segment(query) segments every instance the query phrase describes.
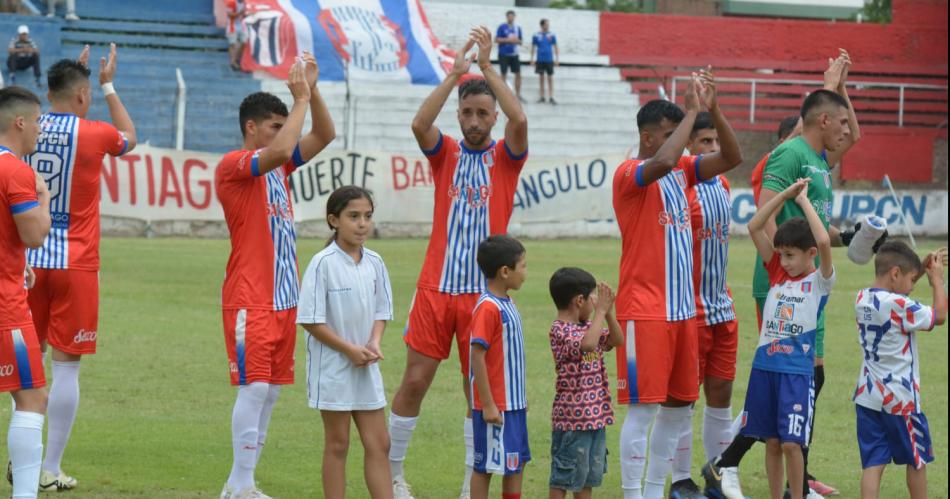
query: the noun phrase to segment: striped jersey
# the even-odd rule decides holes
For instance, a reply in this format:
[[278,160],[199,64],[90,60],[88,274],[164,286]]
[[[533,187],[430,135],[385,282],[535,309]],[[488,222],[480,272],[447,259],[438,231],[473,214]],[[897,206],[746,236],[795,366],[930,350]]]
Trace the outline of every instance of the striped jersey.
[[26,246],[21,240],[13,216],[39,207],[36,191],[35,173],[28,166],[5,147],[0,146],[0,305],[0,330],[14,329],[19,327],[32,325],[32,319],[28,305],[24,279]]
[[761,329],[752,367],[767,371],[813,376],[816,334],[819,317],[827,302],[836,278],[835,272],[826,280],[819,269],[797,277],[790,276],[782,267],[780,254],[776,251],[766,266],[771,285],[763,310]]
[[613,181],[613,205],[622,240],[619,284],[616,303],[617,318],[622,321],[633,320],[681,321],[695,317],[695,301],[693,281],[693,240],[687,191],[696,184],[701,156],[684,156],[669,174],[650,184],[644,183],[642,159],[625,160],[616,170]]
[[50,203],[51,229],[42,247],[28,251],[28,261],[33,267],[49,269],[71,269],[97,271],[99,267],[101,172],[104,155],[120,156],[126,152],[129,143],[122,133],[109,123],[85,120],[73,114],[47,113],[40,117],[40,133],[35,151],[23,159],[38,173],[46,179],[51,197]]
[[[471,324],[471,344],[483,346],[486,350],[485,359],[491,396],[499,411],[513,411],[527,408],[524,339],[520,315],[511,298],[501,298],[486,292],[481,295],[475,307]],[[482,398],[478,391],[474,378],[474,371],[470,368],[470,377],[472,394],[475,410],[482,410]]]
[[304,163],[298,149],[294,149],[293,160],[264,174],[259,173],[258,164],[260,150],[236,150],[225,154],[215,170],[215,192],[222,205],[230,235],[231,249],[222,291],[222,305],[224,309],[286,310],[296,307],[298,300],[298,276],[296,252],[296,236],[293,211],[290,198],[289,174]]
[[728,261],[729,231],[731,220],[731,204],[729,184],[725,176],[718,176],[710,180],[697,183],[694,188],[687,191],[690,207],[694,249],[693,262],[694,266],[693,277],[695,291],[696,319],[707,325],[712,325],[732,321],[736,318],[730,289],[727,284],[726,274]]
[[451,294],[480,293],[485,290],[485,280],[476,262],[477,248],[488,236],[506,233],[513,208],[514,197],[521,171],[527,159],[527,151],[516,156],[508,148],[504,140],[494,142],[485,150],[472,150],[449,136],[440,135],[439,141],[433,149],[424,152],[428,158],[435,186],[433,223],[425,258],[418,282],[418,287]]
[[892,293],[883,289],[869,288],[858,292],[855,308],[859,344],[861,345],[864,358],[854,395],[854,402],[866,408],[891,414],[907,415],[921,412],[919,358],[916,331],[931,331],[935,325],[935,314],[933,309],[903,295]]

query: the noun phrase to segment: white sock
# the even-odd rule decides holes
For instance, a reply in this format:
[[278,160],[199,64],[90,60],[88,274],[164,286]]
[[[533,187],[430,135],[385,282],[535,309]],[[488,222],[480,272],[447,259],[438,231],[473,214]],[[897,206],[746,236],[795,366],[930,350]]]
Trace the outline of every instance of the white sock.
[[37,497],[39,480],[43,452],[42,433],[44,421],[44,415],[32,412],[19,411],[12,413],[8,434],[8,453],[12,468],[13,480],[12,498],[16,499],[27,498],[35,499]]
[[269,384],[261,382],[256,382],[238,387],[238,392],[232,415],[232,437],[233,459],[232,468],[227,483],[233,491],[237,492],[254,486],[254,471],[256,467],[258,436],[261,413],[269,391]]
[[641,499],[642,482],[647,453],[647,436],[649,428],[657,414],[658,404],[630,404],[621,431],[621,443],[620,441],[622,484],[625,499]]
[[693,427],[692,422],[695,411],[694,407],[690,407],[689,416],[689,424],[685,425],[676,445],[672,467],[672,483],[691,478],[691,468],[693,436]]
[[721,408],[715,408],[707,406],[704,410],[703,425],[703,443],[707,461],[719,455],[726,450],[733,438],[732,423],[733,425],[731,407]]
[[739,435],[742,427],[742,412],[740,412],[733,421],[730,427],[731,439],[735,439],[735,437]]
[[649,459],[644,487],[644,499],[663,499],[666,476],[671,472],[674,452],[684,425],[689,424],[690,406],[682,407],[660,407],[650,437]]
[[393,479],[403,476],[403,464],[406,456],[409,443],[417,423],[418,417],[403,417],[391,412],[390,417],[390,435],[391,445],[389,455],[391,470]]
[[66,362],[53,360],[52,365],[52,381],[49,392],[47,409],[48,419],[46,449],[46,456],[43,462],[43,469],[57,475],[61,473],[61,461],[69,439],[78,408],[80,395],[79,380],[80,362]]
[[471,417],[466,417],[464,420],[463,431],[465,446],[465,476],[462,488],[463,493],[470,491],[470,485],[473,472],[474,460],[474,439],[473,422]]
[[269,385],[268,393],[261,411],[260,419],[258,427],[258,440],[257,451],[255,459],[255,468],[259,461],[265,443],[272,412],[281,390],[281,385]]

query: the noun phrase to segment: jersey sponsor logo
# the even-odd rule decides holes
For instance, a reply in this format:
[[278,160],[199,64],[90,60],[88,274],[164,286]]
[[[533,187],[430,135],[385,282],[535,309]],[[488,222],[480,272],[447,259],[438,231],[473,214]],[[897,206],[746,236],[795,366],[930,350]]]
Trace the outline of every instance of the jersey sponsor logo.
[[81,328],[73,338],[74,343],[95,342],[97,338],[97,331],[87,331]]
[[282,220],[289,221],[293,219],[292,211],[287,203],[277,202],[266,204],[265,210],[268,216],[278,218]]
[[673,227],[681,232],[690,229],[690,217],[688,208],[682,208],[674,212],[661,211],[658,216],[658,220],[659,224]]
[[[799,296],[792,296],[786,295],[780,291],[776,295],[776,299],[780,302],[789,302],[794,303],[801,304],[805,302],[805,297]],[[795,286],[791,282],[788,286],[789,287]]]
[[714,240],[722,244],[728,243],[728,234],[729,224],[727,223],[717,222],[711,227],[704,227],[697,230],[697,237],[699,241]]
[[7,377],[12,375],[15,371],[15,366],[12,364],[5,364],[0,366],[0,377]]
[[352,287],[344,287],[342,288],[334,288],[328,289],[328,293],[344,293],[352,291]]
[[494,191],[490,185],[480,185],[476,187],[470,186],[465,186],[462,188],[456,185],[449,186],[449,197],[455,200],[463,196],[463,201],[473,208],[480,208],[485,206]]
[[782,320],[793,320],[795,315],[795,303],[779,303],[775,311],[774,318]]
[[805,328],[801,325],[793,322],[782,320],[769,320],[766,324],[766,329],[767,333],[778,334],[785,336],[802,334]]
[[63,212],[50,212],[51,222],[51,228],[68,229],[70,225],[70,214]]
[[792,345],[784,344],[780,343],[778,339],[771,341],[767,350],[767,355],[772,356],[778,354],[790,355],[794,352],[794,348]]

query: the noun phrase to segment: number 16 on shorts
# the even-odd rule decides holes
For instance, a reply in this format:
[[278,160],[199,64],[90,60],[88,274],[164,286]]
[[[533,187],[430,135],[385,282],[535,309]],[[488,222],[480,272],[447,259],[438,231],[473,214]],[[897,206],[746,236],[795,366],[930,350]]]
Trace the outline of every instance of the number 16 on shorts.
[[788,414],[788,428],[787,433],[796,437],[801,437],[805,421],[804,415],[796,414]]

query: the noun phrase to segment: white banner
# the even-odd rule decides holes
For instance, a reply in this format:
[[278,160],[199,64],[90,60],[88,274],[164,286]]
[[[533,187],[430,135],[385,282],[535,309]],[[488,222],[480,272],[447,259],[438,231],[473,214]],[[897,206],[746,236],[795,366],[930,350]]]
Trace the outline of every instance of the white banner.
[[[297,222],[324,221],[326,199],[333,190],[344,185],[360,185],[374,192],[377,208],[375,218],[383,234],[427,235],[432,214],[434,190],[427,160],[420,154],[415,156],[343,151],[323,153],[291,175],[292,198]],[[214,193],[214,170],[222,155],[143,146],[120,158],[107,157],[103,164],[101,213],[105,216],[139,220],[149,223],[169,221],[223,221],[223,213]],[[623,159],[619,155],[572,158],[530,158],[522,174],[515,200],[515,209],[510,227],[512,234],[533,237],[618,236],[611,201],[613,172]],[[947,235],[947,191],[907,191],[900,194],[899,205],[916,235]],[[836,221],[852,221],[872,213],[887,218],[892,233],[904,233],[898,218],[898,206],[886,191],[840,191],[835,193],[833,216]],[[734,189],[732,202],[733,234],[747,234],[746,225],[754,212],[751,189]]]

